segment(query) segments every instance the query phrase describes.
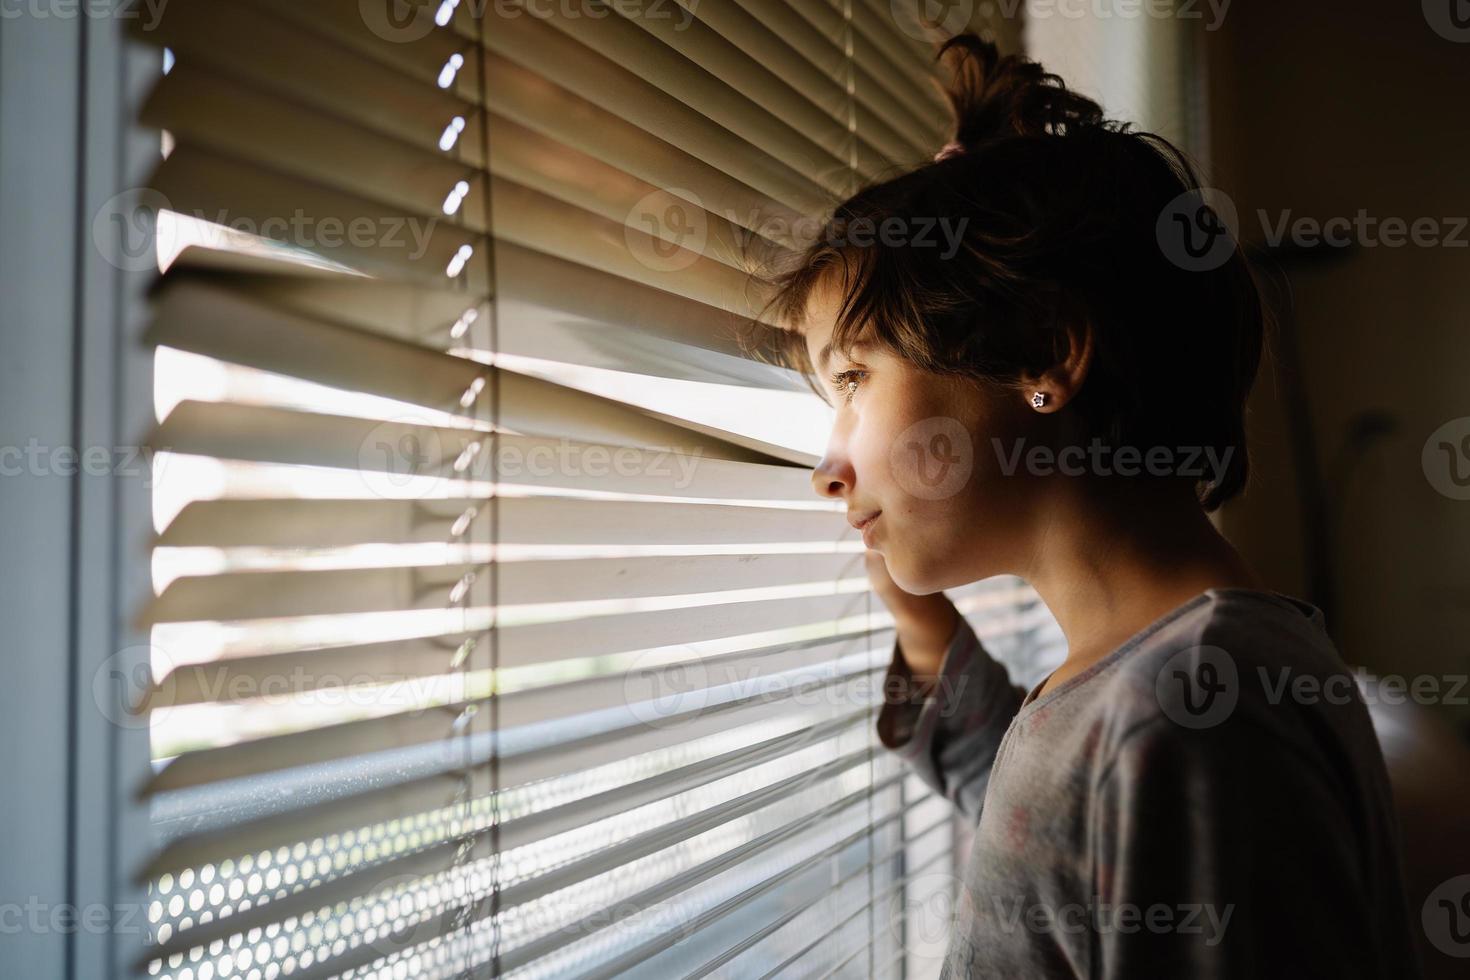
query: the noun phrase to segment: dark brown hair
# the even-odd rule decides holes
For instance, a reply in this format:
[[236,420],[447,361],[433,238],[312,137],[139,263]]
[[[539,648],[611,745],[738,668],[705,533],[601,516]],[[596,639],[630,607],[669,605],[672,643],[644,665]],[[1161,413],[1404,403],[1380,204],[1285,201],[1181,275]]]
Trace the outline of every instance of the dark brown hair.
[[[1266,313],[1253,275],[1238,247],[1213,268],[1199,269],[1168,253],[1159,230],[1169,211],[1202,185],[1188,159],[1165,139],[1104,118],[1100,107],[1024,56],[1001,56],[995,46],[970,33],[945,41],[937,56],[954,70],[951,92],[957,152],[866,188],[837,206],[815,241],[792,256],[795,264],[763,276],[771,297],[759,320],[782,327],[761,331],[761,345],[778,350],[778,361],[811,377],[815,369],[796,330],[814,290],[831,276],[844,297],[833,335],[834,349],[844,350],[860,337],[876,342],[924,369],[1010,386],[1059,362],[1068,352],[1068,330],[1091,327],[1094,354],[1087,378],[1072,404],[1092,434],[1111,447],[1208,447],[1233,454],[1218,483],[1197,483],[1196,494],[1207,511],[1242,491],[1248,473],[1244,408],[1261,356]],[[935,250],[848,234],[858,225],[871,229],[896,218],[912,229],[942,218],[962,227],[962,246],[942,259]]]

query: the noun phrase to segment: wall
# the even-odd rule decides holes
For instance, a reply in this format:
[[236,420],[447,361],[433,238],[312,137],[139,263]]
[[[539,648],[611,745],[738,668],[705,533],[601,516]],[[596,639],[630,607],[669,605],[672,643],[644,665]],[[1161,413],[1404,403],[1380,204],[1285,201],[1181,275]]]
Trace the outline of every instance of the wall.
[[137,444],[151,422],[151,357],[138,341],[145,275],[130,273],[106,244],[114,196],[140,179],[123,162],[156,159],[157,138],[127,127],[144,82],[159,69],[122,48],[124,20],[97,6],[31,4],[0,15],[0,332],[0,554],[6,563],[0,595],[1,716],[9,736],[0,763],[0,976],[92,980],[121,975],[143,942],[141,900],[130,873],[149,846],[146,816],[132,789],[148,770],[147,731],[111,723],[108,681],[121,653],[143,654],[127,622],[149,592],[148,566],[137,559],[151,529],[146,482],[96,470],[96,451],[113,460]]
[[[1284,405],[1304,393],[1338,527],[1335,569],[1339,590],[1332,625],[1346,660],[1380,672],[1446,677],[1470,673],[1470,501],[1451,499],[1432,487],[1420,459],[1426,440],[1442,423],[1470,415],[1470,230],[1459,229],[1460,247],[1386,246],[1375,228],[1351,252],[1295,272],[1290,281],[1303,376],[1294,379],[1283,357],[1272,357],[1251,409],[1256,476],[1245,499],[1226,512],[1223,526],[1278,589],[1306,595],[1309,577]],[[1264,243],[1261,209],[1275,227],[1284,215],[1324,220],[1334,217],[1433,218],[1445,236],[1470,212],[1470,135],[1463,100],[1470,87],[1470,43],[1453,43],[1431,30],[1419,3],[1386,4],[1361,0],[1311,4],[1238,1],[1218,31],[1203,34],[1210,79],[1214,174],[1237,204],[1245,241]],[[1360,451],[1342,454],[1353,420],[1371,409],[1388,413],[1396,427]],[[1470,715],[1464,704],[1439,704],[1441,713],[1462,726]]]
[[[1201,38],[1209,76],[1214,172],[1238,207],[1244,241],[1266,244],[1260,211],[1277,227],[1283,216],[1313,218],[1434,219],[1441,232],[1458,234],[1460,247],[1383,244],[1377,227],[1349,249],[1317,262],[1290,261],[1290,319],[1253,399],[1251,427],[1255,475],[1246,497],[1225,509],[1222,526],[1276,589],[1311,597],[1311,565],[1301,532],[1324,513],[1321,502],[1300,505],[1301,467],[1293,463],[1289,406],[1303,396],[1328,499],[1326,518],[1337,530],[1330,570],[1338,583],[1329,623],[1347,662],[1421,682],[1427,705],[1377,703],[1371,706],[1392,777],[1402,823],[1411,918],[1416,928],[1444,914],[1436,904],[1447,888],[1463,897],[1470,850],[1463,830],[1470,822],[1469,686],[1459,686],[1470,669],[1470,501],[1445,495],[1449,460],[1432,447],[1425,467],[1425,441],[1445,423],[1470,414],[1470,231],[1458,227],[1470,211],[1470,128],[1465,125],[1464,96],[1470,89],[1470,39],[1456,44],[1430,29],[1421,4],[1342,0],[1331,5],[1237,0],[1221,30]],[[1464,947],[1453,957],[1423,941],[1429,980],[1464,976]],[[1389,423],[1348,451],[1350,429],[1370,411]],[[1298,373],[1288,355],[1293,339],[1301,359]],[[1469,418],[1455,437],[1470,433]]]

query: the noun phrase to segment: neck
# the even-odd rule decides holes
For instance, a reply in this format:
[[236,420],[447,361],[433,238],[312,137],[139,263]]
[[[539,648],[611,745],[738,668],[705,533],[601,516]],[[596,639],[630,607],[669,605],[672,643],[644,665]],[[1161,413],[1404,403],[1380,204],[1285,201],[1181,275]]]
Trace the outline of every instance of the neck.
[[1091,481],[1069,481],[1046,504],[1026,571],[1022,572],[1055,616],[1068,642],[1067,672],[1073,672],[1108,653],[1148,624],[1209,588],[1262,588],[1262,582],[1211,523],[1186,486],[1165,483],[1103,486]]

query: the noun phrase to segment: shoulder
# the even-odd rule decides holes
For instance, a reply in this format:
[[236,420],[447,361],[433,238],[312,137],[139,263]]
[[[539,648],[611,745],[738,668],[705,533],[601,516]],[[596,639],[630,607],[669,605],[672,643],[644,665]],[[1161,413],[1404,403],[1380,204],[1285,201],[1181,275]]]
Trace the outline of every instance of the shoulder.
[[1371,723],[1354,678],[1325,631],[1321,613],[1308,603],[1274,592],[1228,589],[1207,591],[1110,661],[1097,691],[1104,714],[1099,735],[1101,760],[1107,764],[1130,752],[1146,752],[1166,739],[1176,751],[1200,758],[1222,753],[1265,756],[1257,762],[1297,766],[1304,763],[1330,770],[1353,764],[1353,757],[1376,749]]

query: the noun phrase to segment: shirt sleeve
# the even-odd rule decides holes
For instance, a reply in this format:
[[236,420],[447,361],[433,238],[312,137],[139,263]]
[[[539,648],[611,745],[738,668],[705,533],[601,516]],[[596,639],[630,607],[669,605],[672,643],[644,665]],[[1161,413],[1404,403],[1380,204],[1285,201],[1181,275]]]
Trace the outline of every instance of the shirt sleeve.
[[1372,908],[1349,796],[1315,759],[1263,730],[1231,720],[1209,729],[1185,729],[1166,718],[1153,720],[1127,736],[1104,773],[1093,801],[1094,900],[1090,908],[1095,947],[1093,976],[1109,980],[1142,977],[1187,977],[1205,980],[1323,977],[1350,980],[1411,975],[1412,965],[1376,962]]
[[992,766],[1001,740],[1026,694],[1011,682],[1005,667],[986,652],[965,617],[961,615],[945,652],[938,675],[927,687],[917,685],[896,639],[884,683],[884,704],[877,719],[877,734],[882,745],[902,758],[926,784],[955,804],[971,820],[978,820]]

